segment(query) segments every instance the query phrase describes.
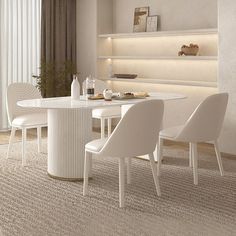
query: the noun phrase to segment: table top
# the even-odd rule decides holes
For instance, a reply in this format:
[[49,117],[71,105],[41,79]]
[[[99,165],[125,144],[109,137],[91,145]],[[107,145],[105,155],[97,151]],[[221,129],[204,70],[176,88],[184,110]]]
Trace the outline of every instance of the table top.
[[134,104],[145,100],[156,99],[165,100],[163,101],[182,99],[186,98],[186,96],[182,94],[168,93],[149,93],[150,97],[148,97],[144,99],[137,99],[115,100],[110,101],[100,100],[87,100],[82,96],[81,95],[80,100],[72,100],[71,97],[63,97],[47,98],[35,99],[19,101],[17,103],[18,106],[30,108],[56,109],[79,109],[83,108],[87,109],[91,108],[91,109],[104,107],[115,106],[119,106],[131,104]]

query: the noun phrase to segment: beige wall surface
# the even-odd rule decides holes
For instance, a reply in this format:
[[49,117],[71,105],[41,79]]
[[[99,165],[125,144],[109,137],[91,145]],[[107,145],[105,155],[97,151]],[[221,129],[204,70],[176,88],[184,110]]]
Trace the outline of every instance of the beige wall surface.
[[229,101],[228,108],[223,131],[221,137],[221,150],[227,153],[236,154],[236,52],[235,48],[236,36],[236,0],[219,0],[219,49],[219,77],[218,82],[220,91],[229,92]]
[[86,78],[86,76],[90,75],[95,76],[96,74],[96,69],[97,47],[97,1],[93,0],[77,0],[77,33],[77,69],[79,73],[80,82]]
[[189,29],[212,28],[217,28],[217,0],[127,0],[113,0],[113,10],[114,14],[113,27],[113,32],[116,33],[133,32],[133,19],[134,11],[135,7],[139,7],[150,6],[150,15],[160,15],[160,19],[159,30],[184,30]]
[[[215,0],[154,0],[113,0],[113,33],[122,33],[133,32],[133,28],[134,8],[139,7],[150,6],[150,15],[160,15],[159,30],[163,31],[217,28],[217,1]],[[159,60],[155,61],[148,60],[144,61],[126,60],[113,60],[113,71],[117,73],[134,73],[139,75],[139,77],[144,77],[162,79],[167,79],[206,81],[217,81],[217,61],[178,61],[174,60],[162,61]],[[172,92],[185,94],[188,98],[181,101],[177,101],[167,102],[165,108],[165,118],[164,127],[183,124],[199,103],[209,95],[217,92],[217,88],[187,86],[160,84],[132,83],[112,82],[113,91],[139,91]],[[164,56],[169,55],[176,56],[181,45],[193,42],[200,45],[201,51],[205,48],[208,52],[199,52],[203,55],[217,55],[217,39],[213,36],[197,36],[192,36],[165,37],[146,39],[121,39],[113,40],[113,55],[159,55]],[[211,52],[208,50],[213,46]]]
[[90,74],[97,76],[97,34],[102,33],[123,32],[133,32],[133,16],[135,7],[146,6],[150,6],[150,14],[158,14],[161,18],[159,30],[178,30],[202,28],[213,28],[217,27],[217,0],[199,0],[195,1],[185,0],[180,0],[176,1],[172,0],[97,0],[77,0],[77,69],[80,73],[80,80],[83,80]]
[[[160,15],[160,30],[178,30],[204,28],[215,28],[219,25],[219,77],[218,82],[220,91],[226,91],[230,93],[230,98],[225,125],[222,133],[220,142],[222,151],[227,153],[236,154],[236,52],[233,45],[236,43],[236,35],[235,31],[236,25],[236,0],[218,0],[218,5],[216,0],[120,0],[113,0],[108,4],[108,0],[78,0],[77,13],[77,34],[78,38],[77,45],[78,70],[82,79],[90,73],[96,75],[99,64],[97,61],[97,33],[121,33],[133,31],[133,16],[135,7],[150,6],[150,13],[154,15],[156,14]],[[199,102],[208,95],[217,92],[217,88],[185,87],[179,86],[157,85],[149,85],[121,83],[113,83],[114,90],[128,90],[134,89],[138,90],[141,87],[150,92],[155,86],[155,90],[164,92],[173,91],[187,94],[191,100],[181,100],[181,107],[185,112],[180,114],[174,107],[172,103],[167,106],[167,114],[170,118],[175,113],[174,119],[167,120],[167,126],[179,123],[185,120]],[[219,10],[219,23],[217,23],[218,16],[217,11],[217,6]]]

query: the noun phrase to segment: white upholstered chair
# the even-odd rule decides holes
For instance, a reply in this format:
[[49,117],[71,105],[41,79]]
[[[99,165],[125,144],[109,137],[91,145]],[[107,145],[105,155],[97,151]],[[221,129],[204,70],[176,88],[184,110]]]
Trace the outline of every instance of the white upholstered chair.
[[160,132],[159,139],[159,144],[158,167],[158,174],[160,174],[161,161],[163,156],[163,139],[190,143],[189,164],[193,169],[194,184],[197,185],[198,183],[198,175],[197,170],[198,160],[197,143],[204,142],[213,141],[215,149],[217,159],[221,175],[224,175],[222,163],[221,156],[218,143],[218,140],[224,119],[225,114],[228,100],[228,93],[222,93],[218,94],[215,94],[208,97],[198,106],[190,117],[184,125],[165,129]]
[[[92,113],[92,117],[98,119],[100,119],[101,123],[101,138],[105,138],[105,123],[107,119],[108,127],[108,136],[110,136],[111,132],[112,119],[115,118],[120,118],[121,116],[121,108],[117,106],[114,107],[100,108],[93,109]],[[100,93],[102,94],[104,89],[106,89],[108,88],[105,82],[101,81],[102,80],[95,79],[95,94]],[[85,94],[86,81],[84,81],[83,84],[83,94]]]
[[[119,158],[119,203],[120,207],[124,207],[125,170],[125,158],[131,159],[130,157],[148,154],[149,156],[154,182],[156,187],[157,195],[160,196],[160,190],[156,167],[153,154],[158,138],[163,116],[164,106],[163,101],[159,100],[147,100],[134,105],[128,110],[115,129],[109,138],[95,140],[86,144],[85,149],[84,181],[83,195],[87,195],[88,191],[88,173],[91,162],[92,155],[89,155],[89,153],[102,155],[111,158]],[[127,170],[127,174],[129,175],[129,170]]]
[[34,108],[24,108],[17,106],[17,102],[21,100],[41,98],[41,95],[37,88],[31,84],[25,83],[14,83],[8,86],[7,93],[6,103],[8,118],[9,122],[11,126],[11,132],[7,155],[8,159],[12,145],[16,130],[21,128],[22,132],[22,163],[23,167],[26,163],[25,152],[27,129],[33,128],[37,128],[38,144],[38,152],[41,152],[41,128],[47,126],[47,113],[42,110]]

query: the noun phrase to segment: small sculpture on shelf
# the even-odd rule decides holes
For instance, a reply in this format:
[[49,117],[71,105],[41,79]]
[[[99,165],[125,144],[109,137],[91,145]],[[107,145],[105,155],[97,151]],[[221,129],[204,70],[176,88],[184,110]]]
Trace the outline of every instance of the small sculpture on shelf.
[[196,44],[192,44],[192,42],[189,46],[185,45],[184,44],[181,48],[181,51],[179,51],[178,56],[183,56],[181,55],[190,56],[197,56],[199,50],[199,46]]

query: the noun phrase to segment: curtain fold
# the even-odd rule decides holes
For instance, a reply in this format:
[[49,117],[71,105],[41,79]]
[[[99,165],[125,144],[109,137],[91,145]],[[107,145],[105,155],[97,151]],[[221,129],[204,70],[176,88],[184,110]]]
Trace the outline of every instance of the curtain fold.
[[0,130],[8,128],[8,124],[6,110],[6,91],[9,84],[16,82],[20,82],[35,83],[35,80],[31,76],[39,73],[40,59],[40,37],[41,31],[40,27],[41,23],[41,0],[0,0],[0,39],[0,117]]
[[43,96],[47,97],[64,95],[61,91],[57,91],[64,89],[57,83],[63,83],[64,88],[67,93],[70,86],[72,77],[69,75],[62,79],[65,81],[59,81],[57,77],[58,77],[58,71],[68,62],[75,66],[76,66],[76,0],[42,0],[42,19],[41,42],[41,57],[42,63],[44,67],[50,65],[55,69],[55,77],[51,76],[46,78],[47,88],[44,92]]

